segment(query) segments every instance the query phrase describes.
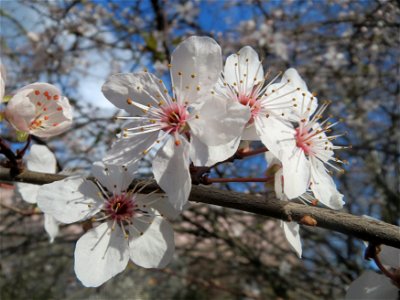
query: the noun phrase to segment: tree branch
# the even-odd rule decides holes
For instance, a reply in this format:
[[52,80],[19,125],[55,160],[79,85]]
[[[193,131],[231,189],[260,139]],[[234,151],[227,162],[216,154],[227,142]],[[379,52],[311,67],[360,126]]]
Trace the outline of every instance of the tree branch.
[[[335,231],[377,244],[383,244],[395,247],[400,249],[400,228],[396,226],[380,221],[352,215],[344,212],[317,207],[309,206],[292,202],[275,200],[272,192],[265,197],[229,191],[224,191],[208,186],[193,186],[189,200],[194,202],[198,202],[236,209],[287,221],[294,221],[307,226],[315,226]],[[66,175],[39,173],[25,170],[20,174],[14,177],[10,176],[10,169],[0,167],[0,180],[7,181],[16,181],[37,184],[46,184],[58,180],[64,179]],[[155,183],[147,186],[144,191],[150,191],[158,188]]]

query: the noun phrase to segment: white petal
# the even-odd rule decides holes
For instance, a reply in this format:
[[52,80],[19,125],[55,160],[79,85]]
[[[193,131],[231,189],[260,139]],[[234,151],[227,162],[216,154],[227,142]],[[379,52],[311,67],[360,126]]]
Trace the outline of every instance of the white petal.
[[346,293],[345,300],[374,300],[378,299],[393,300],[398,300],[398,290],[390,281],[390,279],[383,275],[378,274],[372,271],[368,270],[355,280],[351,284],[348,289]]
[[1,64],[0,65],[0,103],[4,101],[3,100],[5,93],[5,79],[4,79],[2,70],[3,68]]
[[107,153],[103,160],[105,164],[127,165],[143,157],[143,151],[149,147],[157,140],[159,132],[152,132],[126,138],[122,138],[118,139]]
[[[217,81],[222,71],[222,63],[221,48],[212,38],[193,36],[179,44],[172,54],[171,61],[172,66],[171,71],[172,82],[179,94],[178,100],[183,102],[186,101],[193,103],[197,101],[199,96],[203,94],[209,94],[213,86]],[[178,75],[180,71],[182,75]]]
[[132,163],[126,166],[112,165],[105,165],[101,162],[95,162],[92,167],[92,174],[108,191],[113,192],[119,193],[123,191],[126,191],[129,186],[134,178],[137,170],[137,163]]
[[294,131],[289,124],[283,122],[279,119],[275,117],[271,116],[267,117],[263,115],[260,115],[255,118],[255,125],[257,133],[260,138],[262,142],[268,149],[272,154],[279,158],[282,154],[284,148],[289,140],[294,139]]
[[293,154],[285,154],[282,159],[283,172],[284,182],[284,191],[286,196],[290,199],[296,198],[305,193],[309,185],[310,181],[310,164],[304,153],[300,148],[294,147]]
[[169,200],[175,209],[181,210],[187,201],[191,190],[191,179],[189,169],[189,155],[190,145],[184,138],[180,138],[182,143],[178,146],[176,146],[173,139],[169,139],[163,147],[158,151],[153,163],[153,167],[152,167],[154,176],[157,182],[160,186],[167,194]]
[[115,230],[113,232],[110,225],[106,223],[103,223],[95,228],[90,230],[81,237],[76,244],[75,253],[75,273],[84,286],[89,287],[95,287],[99,286],[125,269],[129,260],[128,242],[124,237],[123,233],[119,226],[115,226]]
[[34,90],[24,90],[18,92],[10,99],[8,103],[5,111],[5,115],[10,124],[16,129],[25,132],[29,132],[29,128],[31,121],[33,121],[35,117],[36,112],[36,108],[34,104],[30,100],[28,96]]
[[275,193],[277,198],[281,200],[286,200],[285,197],[283,187],[283,171],[281,167],[275,174],[274,179],[274,187]]
[[30,153],[26,156],[27,162],[27,168],[32,171],[38,172],[49,173],[56,173],[57,166],[56,157],[47,147],[43,145],[39,145],[35,144],[30,149]]
[[49,236],[50,240],[50,243],[52,243],[59,232],[59,222],[54,218],[48,214],[44,214],[44,227]]
[[270,167],[276,164],[279,165],[281,165],[281,161],[274,155],[269,151],[268,150],[265,154],[265,156],[267,163],[268,167]]
[[[129,240],[129,251],[131,260],[138,265],[145,268],[163,268],[170,262],[173,256],[175,248],[174,239],[174,233],[172,228],[168,221],[160,217],[155,217],[149,227],[144,231],[142,236]],[[130,234],[138,231],[137,230],[130,228]]]
[[37,203],[38,190],[40,189],[40,185],[31,184],[23,183],[16,183],[16,185],[17,189],[23,200],[29,203]]
[[254,124],[254,123],[245,127],[245,128],[242,135],[242,140],[253,141],[260,141],[260,138],[257,132],[256,127]]
[[195,136],[208,146],[212,146],[223,145],[241,136],[245,125],[251,116],[249,108],[237,102],[229,101],[220,97],[214,96],[207,96],[204,105],[195,113],[199,116],[189,121],[189,125],[191,130],[191,134]]
[[300,236],[299,231],[300,225],[295,222],[285,222],[281,221],[281,226],[283,227],[286,239],[293,250],[295,251],[299,258],[301,258],[302,252],[302,248]]
[[149,207],[153,208],[158,211],[161,215],[170,219],[175,219],[179,216],[180,212],[180,211],[176,210],[168,200],[168,196],[164,194],[160,194],[156,193],[156,194],[149,195],[143,194],[137,194],[136,196],[136,200],[139,207],[143,207],[144,209],[143,205],[145,205],[145,207]]
[[39,189],[38,196],[38,206],[43,212],[51,215],[59,221],[63,223],[71,223],[83,220],[92,216],[98,212],[103,204],[103,200],[99,194],[99,190],[96,185],[92,182],[79,177],[71,177],[63,180],[44,185]]
[[[45,127],[44,129],[40,128],[35,129],[31,130],[31,134],[35,135],[39,137],[46,138],[59,135],[69,129],[72,125],[73,115],[73,111],[68,99],[65,97],[61,97],[61,99],[52,103],[57,103],[53,107],[49,107],[48,111],[48,115],[51,116],[46,122],[42,120]],[[52,113],[53,110],[54,112],[57,108],[61,108],[62,110],[56,113]]]
[[326,171],[323,163],[315,158],[311,158],[311,189],[318,200],[325,205],[333,209],[340,209],[344,206],[343,196],[337,189],[335,183],[331,177]]
[[384,245],[382,245],[382,250],[380,254],[379,255],[382,263],[385,265],[395,268],[400,268],[400,249]]
[[268,95],[265,102],[266,104],[265,108],[267,109],[279,106],[284,107],[280,109],[274,109],[278,114],[285,113],[285,117],[292,121],[298,121],[303,118],[308,119],[316,110],[318,102],[317,98],[313,96],[313,94],[309,92],[305,83],[295,69],[291,68],[284,73],[280,82],[272,84],[267,88],[266,94]]
[[21,88],[18,92],[20,91],[31,90],[37,90],[41,92],[42,95],[44,93],[42,92],[48,91],[50,95],[60,95],[61,93],[61,91],[55,86],[51,84],[43,82],[34,82],[36,83],[29,84]]
[[[224,70],[224,74],[225,80],[228,84],[238,86],[239,90],[242,85],[247,93],[251,91],[254,85],[260,82],[264,79],[264,73],[263,68],[260,61],[257,53],[254,49],[249,46],[244,46],[237,54],[233,54],[228,57],[225,64]],[[241,80],[243,83],[239,84]]]
[[134,105],[130,104],[130,100],[146,106],[149,104],[155,106],[165,97],[169,97],[165,85],[154,75],[148,72],[138,72],[136,73],[125,73],[115,74],[109,77],[103,86],[102,91],[105,97],[113,104],[119,108],[124,110],[133,115],[142,115],[143,111]]
[[228,158],[232,156],[237,150],[240,144],[240,137],[224,145],[214,146],[208,146],[201,141],[195,136],[192,136],[191,139],[190,157],[192,161],[195,166],[211,166]]

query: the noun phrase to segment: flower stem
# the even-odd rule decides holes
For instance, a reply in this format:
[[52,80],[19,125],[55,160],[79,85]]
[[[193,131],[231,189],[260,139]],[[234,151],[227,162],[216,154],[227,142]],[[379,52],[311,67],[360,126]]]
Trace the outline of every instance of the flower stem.
[[25,153],[29,147],[31,142],[31,135],[28,135],[28,137],[25,145],[21,150],[17,150],[17,154],[16,158],[18,159],[22,159],[25,154]]
[[382,272],[384,274],[393,281],[399,284],[398,280],[399,280],[394,274],[385,268],[380,260],[379,256],[376,253],[374,257],[373,258],[373,259],[377,266]]
[[[237,159],[242,159],[254,155],[260,154],[269,150],[265,147],[255,150],[247,151],[242,151],[238,150],[235,154],[223,161],[217,163],[209,167],[199,167],[192,164],[190,166],[190,172],[192,180],[192,184],[210,184],[214,182],[269,182],[264,178],[226,178],[228,179],[220,178],[216,178],[212,179],[208,178],[209,172],[210,174],[211,169],[215,168],[220,165],[228,162],[232,162]],[[212,181],[214,180],[221,180],[219,181]],[[222,181],[226,179],[228,181]]]

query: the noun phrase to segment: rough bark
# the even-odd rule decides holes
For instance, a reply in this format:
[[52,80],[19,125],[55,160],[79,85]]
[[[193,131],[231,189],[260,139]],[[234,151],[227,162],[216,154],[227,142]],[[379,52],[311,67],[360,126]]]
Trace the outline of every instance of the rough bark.
[[[398,248],[400,248],[400,228],[396,226],[384,222],[333,210],[286,201],[281,201],[274,199],[273,193],[263,196],[252,195],[229,191],[224,191],[208,186],[193,186],[189,201],[205,203],[249,212],[287,221],[295,221],[302,225],[319,227],[331,230],[355,237],[376,244],[384,244]],[[10,174],[10,170],[6,168],[0,167],[0,180],[7,181],[16,181],[37,184],[44,184],[65,178],[65,175],[39,173],[26,170],[13,178]],[[146,191],[157,189],[156,183],[147,186]]]

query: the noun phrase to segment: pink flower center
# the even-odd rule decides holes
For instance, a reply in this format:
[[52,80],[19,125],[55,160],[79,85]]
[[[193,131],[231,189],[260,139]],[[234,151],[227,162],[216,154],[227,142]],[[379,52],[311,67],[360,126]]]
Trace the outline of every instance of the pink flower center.
[[257,101],[256,97],[252,95],[248,96],[240,94],[238,97],[238,101],[243,105],[245,106],[249,106],[251,110],[251,116],[248,122],[248,125],[252,124],[254,121],[255,116],[257,116],[261,108],[260,103],[261,102]]
[[161,108],[162,110],[161,122],[163,123],[163,130],[167,132],[174,133],[181,133],[188,129],[186,125],[189,115],[185,106],[177,103],[172,104]]
[[306,155],[309,155],[313,153],[312,148],[313,146],[311,138],[316,134],[312,131],[308,132],[308,129],[304,128],[301,130],[299,126],[297,129],[296,127],[296,136],[295,134],[296,141],[296,145],[297,147],[302,149]]
[[114,220],[118,222],[131,220],[135,213],[135,200],[133,196],[125,193],[121,193],[123,194],[116,195],[110,198],[105,202],[104,207],[105,212],[107,216]]

